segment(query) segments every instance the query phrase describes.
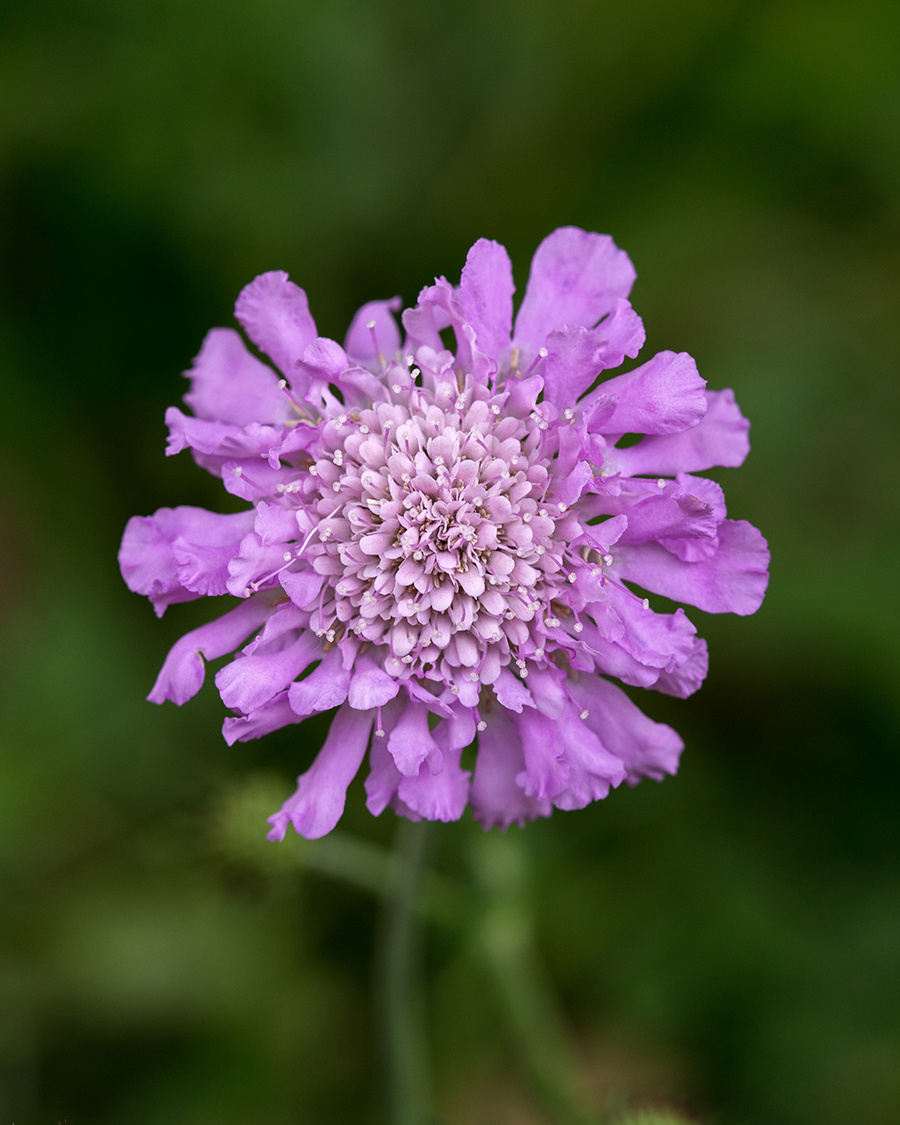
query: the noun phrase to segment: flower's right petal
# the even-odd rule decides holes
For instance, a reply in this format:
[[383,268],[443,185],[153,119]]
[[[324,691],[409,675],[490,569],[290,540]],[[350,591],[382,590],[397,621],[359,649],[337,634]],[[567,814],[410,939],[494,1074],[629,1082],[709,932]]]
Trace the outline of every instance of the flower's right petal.
[[625,449],[609,449],[605,462],[608,469],[630,475],[656,475],[669,476],[681,472],[689,473],[700,472],[716,466],[734,467],[741,466],[749,451],[749,421],[743,417],[730,389],[719,391],[706,391],[707,411],[698,424],[680,433],[648,436],[636,444]]
[[283,424],[291,417],[291,402],[280,387],[278,377],[272,369],[250,354],[238,332],[233,329],[215,328],[207,334],[190,371],[184,373],[191,381],[191,389],[183,398],[198,418],[231,423],[244,426],[252,422]]
[[479,746],[470,795],[470,802],[475,819],[486,829],[499,826],[505,830],[514,822],[524,827],[525,821],[552,814],[552,807],[549,800],[538,800],[527,796],[515,780],[526,767],[520,738],[508,712],[501,707],[495,707],[485,716],[487,728],[478,735]]
[[659,692],[680,698],[687,698],[701,687],[708,673],[709,657],[706,642],[701,638],[695,637],[693,650],[686,660],[672,671],[662,671],[654,687]]
[[299,777],[297,791],[284,804],[281,810],[267,819],[272,826],[267,838],[273,841],[283,839],[288,824],[292,823],[297,833],[308,839],[318,839],[333,829],[343,813],[347,789],[364,758],[374,717],[372,711],[358,711],[345,704],[336,714],[324,745],[309,769]]
[[482,352],[499,360],[509,348],[512,323],[512,298],[515,290],[510,259],[504,247],[497,242],[481,238],[470,249],[462,272],[459,293],[459,301],[467,321],[475,331],[478,346]]
[[289,280],[285,271],[270,271],[259,276],[242,290],[235,305],[235,316],[253,342],[272,359],[290,383],[294,379],[296,363],[317,334],[315,323],[310,313],[305,292]]
[[594,330],[578,325],[570,325],[547,336],[548,353],[542,372],[545,383],[545,396],[559,408],[573,407],[602,371],[618,367],[627,355],[632,358],[636,357],[646,338],[642,322],[627,300],[619,299],[613,313]]
[[202,685],[205,675],[204,659],[215,659],[232,651],[253,632],[261,626],[274,610],[271,602],[265,595],[248,599],[218,619],[188,633],[176,642],[168,654],[154,686],[147,699],[158,704],[168,699],[180,705],[195,695]]
[[588,712],[585,722],[599,737],[605,747],[624,762],[627,773],[627,782],[632,785],[645,776],[660,780],[667,774],[676,773],[683,742],[677,733],[665,724],[655,722],[644,715],[620,688],[597,676],[582,676],[569,684],[572,695]]
[[384,362],[389,362],[396,358],[401,346],[400,332],[394,314],[402,308],[402,299],[397,296],[389,300],[372,301],[363,305],[354,316],[345,338],[344,348],[349,357],[364,367],[380,371]]
[[[587,430],[607,434],[640,433],[647,434],[664,434],[679,433],[698,424],[707,412],[706,384],[699,374],[694,360],[689,354],[663,351],[636,369],[603,382],[582,401],[585,411],[595,412],[603,421],[594,422],[588,418]],[[608,408],[611,403],[616,403],[611,413]]]
[[542,241],[534,256],[524,298],[516,319],[513,340],[533,356],[543,344],[548,334],[569,324],[592,328],[615,307],[617,300],[628,296],[637,274],[627,254],[617,248],[611,237],[588,232],[574,227],[565,227],[555,231]]
[[761,533],[746,521],[725,520],[719,527],[717,552],[707,560],[691,563],[683,562],[658,544],[648,543],[638,546],[617,548],[615,568],[619,577],[660,595],[695,606],[707,612],[746,615],[754,613],[762,603],[768,582],[769,550]]

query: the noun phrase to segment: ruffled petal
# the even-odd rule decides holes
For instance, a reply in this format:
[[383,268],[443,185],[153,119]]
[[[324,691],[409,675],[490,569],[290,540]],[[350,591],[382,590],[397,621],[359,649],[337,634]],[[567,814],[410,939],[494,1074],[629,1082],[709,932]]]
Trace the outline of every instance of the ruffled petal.
[[671,671],[663,671],[653,688],[659,692],[680,698],[687,698],[701,687],[708,673],[709,659],[707,644],[702,638],[696,637],[693,644],[693,650],[685,661]]
[[272,369],[250,354],[238,332],[233,329],[217,328],[207,334],[190,371],[184,373],[191,381],[191,389],[183,398],[197,418],[232,423],[243,427],[253,422],[279,425],[287,422],[292,414],[290,401],[279,385],[278,377]]
[[239,656],[220,670],[214,678],[222,699],[227,707],[249,714],[258,709],[283,690],[315,660],[321,657],[320,642],[309,629],[303,631],[295,642],[276,652],[261,655]]
[[602,678],[594,676],[581,676],[570,684],[571,693],[588,712],[585,722],[599,737],[604,746],[624,762],[628,783],[633,785],[646,776],[661,781],[665,775],[676,773],[683,742],[676,732],[665,724],[655,722],[644,715],[622,690]]
[[[689,354],[664,351],[634,370],[606,381],[584,399],[582,405],[588,418],[587,430],[609,434],[635,433],[654,434],[672,434],[696,426],[707,412],[705,381],[699,376],[694,359]],[[610,412],[609,405],[615,403],[614,409]],[[591,417],[595,412],[598,420]]]
[[259,276],[242,290],[235,305],[235,316],[253,342],[270,357],[289,381],[293,383],[296,362],[301,358],[306,348],[317,335],[316,326],[310,313],[305,292],[289,280],[285,271],[270,271]]
[[630,475],[673,475],[679,472],[700,472],[716,466],[734,467],[741,466],[749,451],[749,421],[743,417],[731,390],[706,391],[707,411],[699,423],[683,432],[648,437],[625,449],[610,450],[605,460],[608,469]]
[[683,562],[660,545],[652,543],[618,549],[615,564],[619,576],[654,593],[695,606],[709,613],[731,612],[745,616],[756,611],[762,602],[768,582],[769,550],[761,533],[746,521],[725,520],[719,527],[717,551],[709,560],[692,563]]
[[516,319],[514,341],[534,355],[542,345],[549,333],[570,324],[592,328],[615,307],[616,301],[629,295],[637,274],[627,254],[617,248],[610,236],[586,232],[576,227],[565,227],[555,231],[542,241],[534,256],[524,298]]
[[525,768],[525,763],[520,736],[508,712],[495,707],[486,717],[487,727],[478,736],[479,746],[471,788],[470,799],[473,815],[485,830],[497,826],[505,830],[514,822],[522,828],[527,820],[549,816],[553,810],[549,800],[540,800],[527,796],[516,780]]
[[425,819],[433,821],[451,822],[460,819],[468,802],[470,772],[462,769],[460,763],[461,747],[443,750],[440,772],[433,774],[426,761],[421,764],[416,775],[411,777],[403,777],[398,786],[397,795],[406,806]]
[[308,677],[290,685],[289,692],[289,699],[291,707],[300,717],[306,717],[316,712],[326,711],[343,704],[347,699],[350,683],[350,672],[343,667],[342,654],[338,648],[334,648],[322,658],[321,662]]
[[554,806],[563,810],[573,810],[583,808],[593,801],[603,799],[608,795],[610,788],[618,786],[626,777],[626,769],[621,759],[606,749],[597,735],[576,713],[568,703],[559,720],[559,727],[569,768],[569,779],[567,788],[553,799]]
[[563,743],[559,730],[554,721],[538,711],[525,710],[513,719],[521,741],[525,768],[515,779],[527,796],[540,800],[551,800],[566,789],[569,779],[569,767],[565,758]]
[[420,766],[427,761],[430,769],[439,770],[441,762],[441,752],[428,725],[429,710],[421,703],[409,701],[388,738],[388,749],[399,771],[406,777],[413,777],[417,775]]
[[512,321],[512,298],[515,290],[510,259],[504,247],[497,242],[481,238],[469,250],[460,281],[459,301],[468,323],[473,327],[477,344],[481,351],[499,360],[509,350]]
[[701,539],[711,542],[716,538],[718,524],[711,506],[694,495],[658,496],[649,497],[629,508],[627,515],[627,526],[618,541],[620,545],[637,544],[668,537],[679,538]]
[[214,659],[232,651],[267,619],[274,610],[270,600],[263,595],[247,600],[221,617],[184,635],[170,650],[152,690],[147,698],[150,702],[161,703],[167,699],[181,705],[198,692],[205,678],[205,668],[203,658]]
[[267,838],[274,841],[283,839],[288,824],[292,823],[297,833],[308,839],[316,839],[325,835],[335,827],[344,810],[347,788],[359,769],[365,754],[374,717],[373,713],[357,711],[345,704],[336,714],[325,742],[309,770],[299,777],[297,791],[284,804],[281,810],[267,819],[272,826]]
[[299,723],[303,720],[290,707],[287,691],[282,691],[258,709],[245,716],[226,718],[223,724],[222,733],[226,742],[231,745],[238,741],[245,742],[262,737],[286,726]]
[[632,358],[637,356],[645,340],[643,323],[628,301],[620,298],[613,313],[597,329],[587,329],[580,325],[569,325],[548,335],[546,344],[548,352],[542,372],[545,384],[545,397],[559,408],[573,407],[580,396],[586,392],[601,372],[619,366],[627,355]]

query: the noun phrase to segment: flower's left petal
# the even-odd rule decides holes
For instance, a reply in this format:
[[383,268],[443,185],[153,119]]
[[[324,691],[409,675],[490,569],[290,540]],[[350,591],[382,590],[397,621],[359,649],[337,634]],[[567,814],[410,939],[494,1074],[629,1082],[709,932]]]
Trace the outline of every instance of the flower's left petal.
[[549,333],[570,324],[591,328],[614,308],[617,300],[628,296],[636,276],[633,265],[625,252],[617,248],[611,237],[588,232],[574,227],[564,227],[556,230],[543,240],[534,256],[524,298],[515,322],[514,339],[531,358],[542,345]]
[[402,299],[397,296],[389,300],[372,301],[363,305],[354,316],[345,338],[344,348],[348,356],[364,367],[379,370],[398,355],[401,343],[400,332],[394,316],[402,307]]
[[643,776],[661,780],[665,775],[677,773],[680,754],[685,745],[676,731],[664,724],[655,722],[643,714],[621,689],[598,676],[582,676],[570,685],[572,694],[588,712],[585,722],[599,737],[604,746],[625,763],[628,784],[636,784]]
[[283,839],[288,824],[292,823],[297,833],[308,839],[318,839],[333,829],[343,813],[347,789],[364,758],[374,717],[372,711],[358,711],[345,704],[336,714],[324,745],[309,769],[299,777],[297,791],[284,804],[279,812],[267,818],[272,826],[267,838],[274,841]]
[[283,424],[293,415],[290,400],[280,387],[278,377],[272,369],[250,354],[239,334],[234,329],[216,328],[208,333],[190,371],[184,373],[191,381],[191,390],[183,397],[197,418],[232,423],[243,426],[252,422]]
[[226,742],[231,745],[238,741],[245,742],[262,737],[286,726],[302,722],[301,718],[294,713],[289,704],[287,691],[282,691],[257,710],[246,716],[226,718],[223,724],[222,733]]
[[520,736],[506,709],[494,707],[486,717],[486,729],[478,735],[479,745],[470,797],[473,815],[483,828],[501,827],[505,830],[514,822],[524,827],[526,820],[549,816],[553,810],[550,801],[529,797],[515,781],[525,768],[525,763]]
[[232,651],[267,619],[274,609],[268,597],[258,596],[247,600],[218,619],[188,633],[176,642],[168,654],[154,686],[147,699],[158,704],[168,699],[180,705],[195,695],[202,685],[205,675],[204,659],[215,659]]
[[719,527],[717,551],[709,560],[692,563],[683,562],[660,545],[652,543],[617,549],[616,568],[619,576],[657,594],[693,605],[709,613],[732,612],[743,616],[754,613],[762,602],[768,582],[769,551],[765,540],[759,531],[746,521],[725,520]]
[[[602,423],[588,422],[588,429],[608,434],[638,433],[649,434],[668,434],[681,432],[697,425],[706,413],[707,405],[705,382],[698,373],[695,362],[689,354],[663,351],[633,371],[607,380],[583,400],[583,406],[604,416]],[[605,404],[615,402],[612,414],[606,411]]]
[[288,380],[292,383],[295,373],[295,366],[309,344],[317,335],[315,323],[310,313],[305,292],[291,281],[285,271],[270,271],[259,276],[242,290],[235,305],[235,316],[253,342],[272,359]]
[[271,451],[285,442],[284,428],[264,425],[254,422],[244,426],[224,422],[204,420],[188,416],[175,407],[171,407],[166,410],[165,420],[169,430],[166,453],[169,457],[188,447],[202,454],[233,460],[257,457],[268,457]]
[[467,321],[474,328],[477,345],[486,354],[499,359],[509,348],[512,323],[512,298],[515,290],[510,259],[504,247],[497,242],[481,238],[470,249],[462,272],[459,293],[459,301]]
[[343,668],[342,654],[339,648],[335,647],[324,656],[317,668],[304,679],[292,684],[289,689],[289,698],[292,709],[300,716],[306,717],[314,713],[329,710],[344,703],[347,698],[350,684],[350,672]]
[[308,629],[303,631],[295,642],[278,651],[261,655],[240,655],[220,670],[214,678],[225,706],[247,714],[257,710],[283,690],[315,660],[321,656],[320,644],[314,633]]

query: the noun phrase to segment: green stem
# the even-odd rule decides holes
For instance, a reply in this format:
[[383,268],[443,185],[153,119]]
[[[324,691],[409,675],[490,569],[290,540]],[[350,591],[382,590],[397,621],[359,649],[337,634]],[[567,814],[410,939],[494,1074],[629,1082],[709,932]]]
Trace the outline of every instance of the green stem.
[[428,1070],[423,1008],[419,987],[419,929],[417,899],[425,863],[428,822],[414,823],[402,819],[397,828],[396,858],[384,906],[383,940],[379,973],[385,1050],[387,1061],[391,1125],[424,1125],[428,1115]]

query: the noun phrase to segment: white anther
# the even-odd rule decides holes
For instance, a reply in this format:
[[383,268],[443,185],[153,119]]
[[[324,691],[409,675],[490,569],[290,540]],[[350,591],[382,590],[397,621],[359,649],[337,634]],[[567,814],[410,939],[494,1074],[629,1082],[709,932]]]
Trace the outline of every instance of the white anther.
[[379,728],[374,732],[376,737],[381,738],[385,737],[385,731]]
[[547,518],[548,514],[548,512],[546,508],[541,508],[539,511],[539,516],[542,518]]
[[383,426],[385,430],[390,430],[394,423],[392,419],[389,418],[384,421]]
[[[232,469],[234,476],[238,477],[242,476],[243,470],[241,466],[237,466]],[[283,485],[278,487],[283,488]]]
[[337,585],[336,592],[341,595],[347,595],[347,587],[342,583]]
[[330,643],[334,643],[335,638],[335,634],[334,630],[328,630],[326,634],[326,640]]
[[537,648],[534,653],[534,658],[539,660],[543,658],[545,653],[543,648]]
[[604,562],[607,566],[611,566],[614,560],[612,554],[607,554],[602,557]]
[[460,689],[456,684],[450,686],[451,693],[458,696]]
[[575,573],[571,573],[567,576],[567,580],[571,585],[576,581],[576,577]]
[[371,320],[366,323],[366,328],[370,330],[376,327],[376,320]]
[[500,415],[500,406],[496,404],[492,404],[491,408],[491,412],[495,415]]
[[584,627],[583,623],[577,621],[574,625],[574,630],[576,633],[580,633],[583,631]]
[[292,560],[293,556],[291,552],[285,551],[283,554],[283,560],[287,562]]
[[580,714],[580,719],[583,720],[587,719],[589,715],[589,709],[584,709]]
[[408,664],[413,663],[414,657],[411,655],[407,655],[402,658],[403,663]]
[[644,609],[647,610],[650,608],[650,603],[648,598],[644,598],[642,604]]
[[506,620],[511,620],[515,618],[515,613],[511,610],[507,610],[504,615]]
[[318,471],[316,466],[312,465],[309,470],[310,475],[314,476],[318,476]]
[[283,378],[278,380],[278,384],[279,389],[284,390],[287,386],[287,380]]
[[402,384],[392,384],[392,390],[395,394],[399,393],[402,389]]
[[532,517],[532,513],[526,512],[522,518],[524,523],[529,523]]
[[602,569],[599,567],[594,567],[591,571],[592,576],[598,577],[602,575]]
[[434,458],[434,464],[439,467],[445,465],[445,459],[440,455]]
[[560,502],[557,506],[560,514],[565,513],[568,509],[568,505],[564,502]]
[[421,375],[421,372],[419,368],[415,367],[411,372],[411,376],[415,379]]
[[545,547],[542,545],[538,545],[536,548],[536,552],[539,556],[545,554]]
[[510,478],[511,474],[508,470],[505,470],[501,472],[501,479],[505,480]]
[[564,409],[564,419],[571,421],[574,417],[574,412],[569,408]]
[[413,557],[415,561],[422,561],[424,558],[424,553],[420,550],[414,551]]
[[480,720],[476,725],[477,731],[482,732],[486,729],[487,724],[484,720]]
[[412,354],[406,355],[406,362],[409,367],[415,362],[415,358]]
[[334,492],[341,492],[341,482],[337,481],[333,483],[332,488]]
[[547,358],[548,354],[548,350],[545,346],[539,349],[538,355],[542,358]]
[[360,433],[364,434],[368,434],[370,431],[369,432],[369,427],[364,424],[360,426]]
[[474,672],[470,672],[468,677],[471,682],[477,682],[479,678],[479,673],[472,671]]
[[665,488],[667,482],[663,478],[657,479],[657,487],[661,489]]

